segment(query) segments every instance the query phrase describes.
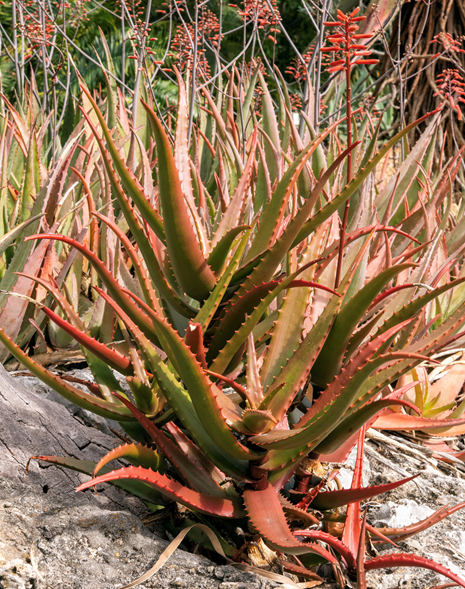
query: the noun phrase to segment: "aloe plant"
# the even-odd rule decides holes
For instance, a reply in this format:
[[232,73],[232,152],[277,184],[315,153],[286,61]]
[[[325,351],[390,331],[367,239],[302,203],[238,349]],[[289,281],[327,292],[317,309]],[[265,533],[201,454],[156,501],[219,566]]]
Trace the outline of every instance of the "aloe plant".
[[[385,542],[388,535],[362,524],[359,502],[405,482],[362,490],[360,470],[356,470],[350,491],[322,491],[322,485],[312,488],[312,462],[343,462],[365,428],[394,408],[420,413],[413,401],[402,397],[413,383],[394,389],[391,385],[461,337],[460,331],[465,319],[463,305],[453,302],[465,279],[455,272],[462,242],[447,256],[444,244],[450,232],[451,186],[460,164],[459,154],[433,177],[430,156],[441,109],[408,126],[377,151],[377,137],[366,134],[369,116],[351,130],[356,141],[338,150],[340,118],[317,134],[307,120],[309,142],[305,146],[294,124],[285,93],[279,119],[265,80],[259,71],[246,81],[231,73],[229,91],[241,101],[242,112],[236,112],[231,101],[222,108],[204,87],[204,109],[188,142],[189,111],[184,81],[176,69],[179,99],[175,130],[169,117],[161,120],[148,101],[141,100],[140,129],[130,129],[121,100],[119,122],[104,113],[83,85],[84,154],[96,153],[74,173],[86,192],[96,182],[107,197],[105,214],[97,211],[90,194],[88,211],[95,221],[93,236],[104,233],[112,248],[101,252],[92,236],[87,243],[51,230],[28,236],[26,243],[65,245],[78,252],[94,272],[92,302],[103,306],[109,326],[92,331],[53,278],[28,277],[50,293],[60,312],[41,302],[38,311],[80,344],[96,380],[84,391],[36,363],[0,328],[0,342],[29,370],[69,400],[104,417],[119,421],[135,441],[113,450],[95,466],[65,457],[38,457],[94,475],[80,490],[108,481],[121,486],[155,506],[174,500],[213,524],[216,517],[248,522],[274,550],[340,566],[337,559],[319,541],[335,549],[351,576],[379,566],[427,566],[465,586],[465,582],[438,565],[409,555],[397,554],[364,562],[364,528]],[[395,144],[426,119],[431,121],[392,180],[374,191],[374,174]],[[341,540],[330,532],[331,512],[349,503]],[[263,92],[262,120],[257,123],[251,96],[258,79]],[[297,532],[288,525],[286,515],[319,528]],[[240,537],[233,531],[225,545],[231,557],[243,543]],[[126,458],[133,465],[99,474],[115,458]],[[116,350],[105,337],[108,332],[124,342]],[[464,416],[446,419],[450,427],[465,424]],[[345,216],[343,232],[339,233],[339,211]],[[125,378],[129,388],[123,388],[113,371]],[[435,307],[445,309],[439,322]],[[453,512],[440,510],[437,519]],[[282,494],[292,484],[292,494]]]

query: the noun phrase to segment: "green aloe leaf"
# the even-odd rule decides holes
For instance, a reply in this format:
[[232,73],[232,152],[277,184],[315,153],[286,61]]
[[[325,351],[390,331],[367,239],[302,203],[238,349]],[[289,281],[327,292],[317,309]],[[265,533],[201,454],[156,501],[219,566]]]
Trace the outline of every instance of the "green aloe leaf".
[[[98,120],[102,130],[105,141],[105,145],[110,155],[123,187],[134,201],[146,221],[161,241],[165,241],[163,222],[158,212],[153,208],[142,187],[137,179],[120,156],[119,152],[106,123],[103,116],[88,90],[81,83],[81,89],[89,101]],[[91,128],[96,129],[86,112],[82,111]],[[117,184],[120,181],[116,180]]]
[[186,293],[193,298],[201,301],[206,299],[216,284],[216,279],[201,250],[193,229],[184,197],[178,172],[168,139],[163,126],[153,111],[147,104],[143,103],[155,136],[158,158],[160,200],[163,214],[166,238],[170,259],[176,279]]
[[413,264],[402,264],[386,270],[380,273],[355,294],[342,308],[335,320],[323,347],[312,369],[312,381],[320,387],[325,387],[339,370],[342,364],[346,348],[358,323],[384,287],[400,273],[413,267]]

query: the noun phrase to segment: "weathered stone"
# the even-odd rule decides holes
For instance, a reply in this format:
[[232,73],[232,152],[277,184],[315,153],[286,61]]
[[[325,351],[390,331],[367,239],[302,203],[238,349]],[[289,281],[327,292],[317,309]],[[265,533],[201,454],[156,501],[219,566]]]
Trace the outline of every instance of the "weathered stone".
[[[110,511],[90,502],[82,495],[71,494],[58,497],[37,492],[30,486],[0,479],[0,586],[4,589],[34,589],[50,587],[57,589],[116,589],[138,577],[152,566],[169,543],[150,533],[137,517],[127,511]],[[231,567],[214,565],[206,559],[178,549],[163,568],[152,578],[139,587],[167,589],[175,588],[202,589],[270,589],[278,584]]]

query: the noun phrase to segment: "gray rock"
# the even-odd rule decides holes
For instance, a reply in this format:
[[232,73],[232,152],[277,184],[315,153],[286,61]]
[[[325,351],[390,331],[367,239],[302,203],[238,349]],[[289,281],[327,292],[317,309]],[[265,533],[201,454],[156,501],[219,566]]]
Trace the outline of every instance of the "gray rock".
[[[24,483],[38,490],[55,495],[74,495],[75,487],[89,478],[86,475],[35,461],[31,462],[28,475],[25,470],[29,457],[37,455],[58,455],[96,462],[106,453],[122,443],[108,430],[109,435],[92,427],[88,427],[63,405],[48,399],[46,395],[34,393],[34,388],[43,386],[38,379],[26,386],[17,381],[0,366],[0,477],[13,481]],[[112,486],[109,486],[96,496],[89,495],[88,501],[99,504],[107,509],[127,509],[136,514],[146,513],[146,507],[137,499]]]
[[[155,563],[168,542],[150,533],[137,517],[127,511],[110,511],[86,500],[84,496],[74,494],[64,495],[60,498],[37,492],[29,486],[0,479],[0,586],[4,589],[84,589],[115,589],[137,578]],[[151,579],[143,584],[140,588],[237,589],[270,589],[278,584],[228,566],[217,566],[206,559],[178,549],[163,568]]]

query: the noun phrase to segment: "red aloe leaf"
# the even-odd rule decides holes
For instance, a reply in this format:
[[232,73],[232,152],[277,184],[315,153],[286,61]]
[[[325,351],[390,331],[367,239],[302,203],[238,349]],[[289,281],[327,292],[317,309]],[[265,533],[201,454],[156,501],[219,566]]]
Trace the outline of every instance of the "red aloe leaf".
[[388,410],[375,421],[372,427],[376,429],[397,430],[420,430],[429,431],[442,430],[446,431],[450,428],[465,425],[465,418],[455,419],[438,419],[428,418],[398,413]]
[[189,121],[186,90],[183,79],[175,65],[173,67],[178,83],[178,101],[176,126],[174,148],[174,158],[179,177],[181,189],[189,208],[190,213],[193,217],[194,221],[202,246],[206,247],[207,239],[195,202],[192,186],[192,180],[190,170],[190,163],[188,141],[188,125]]
[[186,345],[191,349],[192,353],[196,356],[197,360],[202,366],[205,370],[207,366],[205,355],[205,350],[203,342],[203,337],[202,328],[200,323],[193,323],[191,320],[186,330],[185,341]]
[[402,264],[384,271],[370,281],[353,296],[345,305],[335,319],[334,323],[321,351],[312,369],[312,381],[321,386],[326,386],[339,371],[343,361],[345,350],[358,323],[382,289],[401,272],[412,267],[412,264]]
[[[96,463],[67,457],[51,456],[33,456],[29,458],[26,469],[28,473],[29,463],[32,459],[44,461],[54,465],[61,466],[92,476]],[[123,489],[129,493],[143,500],[152,503],[155,499],[159,504],[164,498],[160,495],[154,497],[154,490],[146,484],[133,480],[112,481],[113,485]],[[110,472],[109,468],[103,467],[104,472]]]
[[133,305],[130,299],[100,259],[84,245],[64,235],[52,234],[42,234],[32,236],[26,239],[50,239],[63,242],[75,248],[87,258],[94,267],[113,298],[121,307],[135,322],[146,335],[153,340],[157,342],[157,336],[151,324],[149,317],[140,311],[137,307]]
[[[300,175],[305,168],[309,159],[325,139],[344,119],[342,118],[331,125],[326,129],[301,152],[286,172],[276,188],[270,201],[264,209],[260,222],[259,228],[255,236],[246,259],[249,261],[262,252],[264,252],[276,242],[278,229],[283,219],[290,196]],[[311,212],[318,195],[312,194],[310,198],[310,202],[307,206]],[[265,281],[270,278],[274,271],[273,269],[267,276],[256,280]],[[326,183],[321,185],[321,191]]]
[[113,368],[123,374],[129,376],[134,374],[133,368],[130,360],[118,352],[109,348],[67,322],[58,315],[46,307],[42,307],[42,311],[57,325],[76,340],[80,344],[90,351]]
[[345,560],[349,569],[354,571],[356,567],[356,562],[353,554],[347,546],[343,542],[332,535],[318,530],[297,530],[293,532],[294,536],[308,538],[315,540],[321,541],[326,543],[339,553]]
[[322,584],[324,581],[320,576],[306,568],[302,566],[297,565],[286,560],[279,559],[279,563],[284,570],[299,576],[302,576],[306,578],[311,579],[318,582]]
[[184,197],[178,172],[171,150],[169,140],[161,123],[149,105],[142,101],[154,133],[157,147],[159,178],[159,196],[163,213],[165,235],[171,263],[177,280],[185,292],[193,298],[202,301],[206,299],[216,283],[216,279],[202,252],[194,231]]
[[402,541],[425,530],[461,509],[465,508],[465,503],[461,503],[452,507],[443,506],[430,516],[420,521],[401,528],[386,528],[382,529],[383,534],[398,541]]
[[302,521],[308,521],[313,525],[315,524],[319,526],[321,524],[320,520],[311,513],[308,512],[303,509],[299,508],[299,506],[292,503],[280,492],[278,496],[280,502],[287,517],[291,516],[295,519]]
[[134,201],[147,222],[160,240],[165,241],[163,222],[159,214],[152,206],[143,189],[138,180],[126,164],[121,158],[112,136],[102,115],[96,103],[87,88],[81,84],[81,89],[86,95],[91,104],[98,119],[105,139],[104,145],[88,115],[83,109],[81,109],[86,120],[95,136],[101,150],[112,184],[118,181],[112,169],[106,164],[110,162],[106,157],[107,150],[105,149],[105,145],[108,147],[114,165],[125,188]]
[[[175,439],[178,445],[174,444],[153,422],[129,401],[120,395],[115,394],[121,400],[153,439],[160,450],[169,460],[188,484],[195,490],[214,496],[223,497],[230,495],[226,488],[220,487],[218,483],[222,481],[221,473],[197,447],[187,438],[181,441],[182,433],[172,424],[167,424],[167,428]],[[179,442],[182,441],[183,448]]]
[[238,509],[236,503],[229,499],[216,497],[197,492],[166,476],[148,469],[130,466],[100,476],[84,483],[79,486],[76,490],[81,491],[101,483],[125,479],[138,480],[146,483],[170,499],[178,502],[193,510],[209,515],[214,515],[219,517],[236,518],[244,517],[242,509]]
[[123,406],[106,400],[95,397],[66,382],[58,376],[53,374],[35,361],[21,350],[0,328],[0,341],[18,361],[22,364],[33,374],[64,397],[75,404],[100,416],[118,421],[135,421],[130,412]]
[[410,566],[411,567],[425,568],[449,578],[460,586],[465,588],[465,581],[442,565],[426,558],[410,554],[400,553],[380,556],[370,559],[365,564],[365,571],[373,570],[385,568]]
[[357,576],[357,589],[367,589],[365,569],[365,550],[367,519],[367,513],[366,511],[364,517],[360,533],[359,542],[357,556],[357,564],[356,568]]
[[[93,214],[101,220],[113,230],[118,237],[125,248],[133,264],[134,269],[144,294],[151,303],[154,309],[161,313],[160,304],[154,291],[142,261],[131,242],[124,232],[120,229],[116,223],[107,217],[98,213]],[[146,250],[143,246],[139,245],[142,254],[152,277],[162,298],[173,306],[179,312],[183,315],[191,316],[193,312],[184,301],[183,302],[168,283],[155,256],[150,261],[145,257]],[[141,242],[141,238],[137,241]]]
[[[206,475],[216,483],[221,485],[222,490],[230,489],[231,487],[224,484],[226,481],[226,476],[192,441],[188,436],[184,434],[180,428],[172,422],[168,422],[165,426],[173,438],[180,449],[189,461],[195,464],[202,473]],[[216,494],[214,493],[208,492],[208,494]],[[238,494],[234,491],[234,495]]]
[[222,381],[226,384],[232,388],[241,396],[244,401],[248,401],[247,391],[244,387],[237,383],[232,379],[218,373],[205,369],[206,373]]
[[252,524],[257,531],[271,547],[284,553],[295,554],[315,553],[321,555],[330,562],[336,564],[338,560],[327,551],[317,544],[306,545],[297,541],[291,532],[288,525],[277,494],[273,486],[268,483],[266,489],[260,490],[246,489],[243,494],[245,507]]
[[[255,127],[252,137],[252,141],[247,161],[232,198],[223,215],[213,238],[212,245],[214,248],[220,244],[224,238],[238,232],[239,224],[243,215],[249,192],[250,183],[252,178],[253,166],[255,159],[255,153],[257,141],[257,131]],[[212,255],[209,257],[209,261]]]
[[160,455],[152,449],[144,445],[137,443],[132,443],[119,446],[108,453],[97,463],[92,474],[94,478],[102,468],[104,466],[113,460],[124,458],[132,464],[135,464],[144,468],[151,468],[157,471],[159,471],[163,464]]
[[372,358],[384,344],[388,340],[405,326],[406,322],[389,330],[389,335],[384,334],[370,342],[345,366],[297,424],[295,428],[289,431],[275,431],[256,436],[252,440],[259,445],[279,450],[284,449],[302,450],[306,447],[307,452],[315,447],[318,439],[327,436],[337,425],[356,398],[362,385],[377,367],[390,361],[383,357]]
[[[343,543],[348,547],[352,555],[357,554],[361,536],[360,509],[360,501],[356,501],[349,504],[347,508],[346,518],[343,530],[342,539]],[[351,490],[356,491],[361,488],[363,468],[364,445],[365,439],[365,426],[359,431],[358,441],[357,454],[353,477],[352,479]]]
[[398,285],[387,290],[380,294],[376,297],[371,305],[368,309],[368,311],[370,310],[383,300],[392,294],[401,290],[408,288],[414,288],[416,284],[411,284],[407,283],[407,284]]
[[[274,291],[277,297],[279,293],[278,287],[285,281],[274,280],[254,287],[237,298],[220,321],[208,349],[207,360],[210,364],[216,358],[219,353],[236,333],[247,317],[251,315],[261,302],[265,300],[268,295]],[[334,293],[332,289],[309,281],[293,279],[285,288],[307,287],[318,288]],[[311,264],[307,264],[298,270],[298,274],[304,271]]]
[[359,502],[383,494],[409,482],[420,475],[413,475],[413,476],[391,483],[364,488],[352,489],[345,489],[333,491],[320,492],[311,503],[312,509],[325,510],[334,509],[355,502]]

